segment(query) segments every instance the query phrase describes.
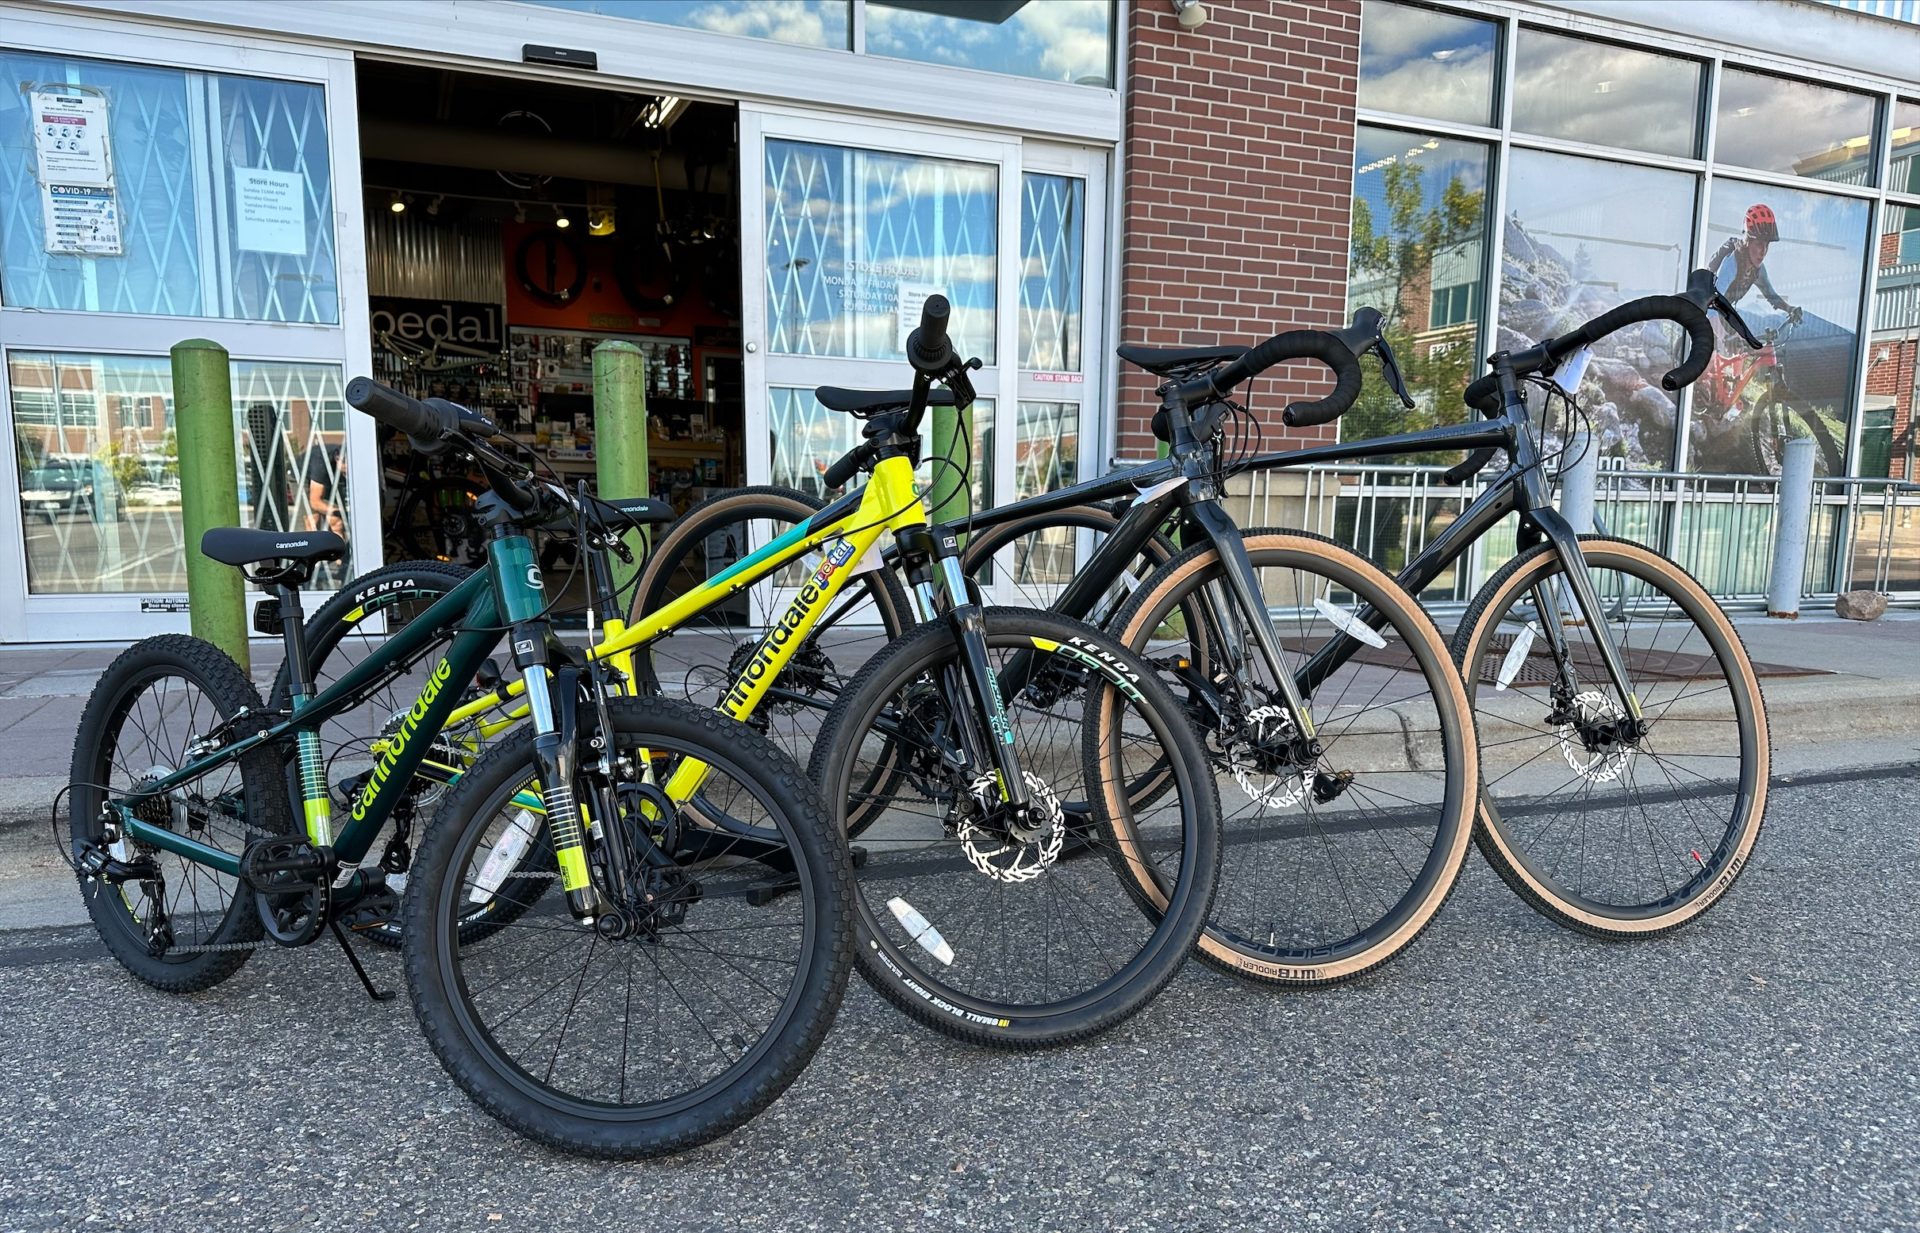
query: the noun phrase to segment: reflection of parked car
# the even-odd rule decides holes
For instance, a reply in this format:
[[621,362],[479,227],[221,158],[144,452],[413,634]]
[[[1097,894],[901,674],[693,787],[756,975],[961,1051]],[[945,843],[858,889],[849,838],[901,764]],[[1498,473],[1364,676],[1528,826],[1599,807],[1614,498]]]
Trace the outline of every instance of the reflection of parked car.
[[119,518],[126,517],[124,505],[118,498],[111,475],[101,463],[86,455],[51,455],[26,473],[21,494],[22,515],[37,514],[52,524],[62,512],[95,517],[97,511]]

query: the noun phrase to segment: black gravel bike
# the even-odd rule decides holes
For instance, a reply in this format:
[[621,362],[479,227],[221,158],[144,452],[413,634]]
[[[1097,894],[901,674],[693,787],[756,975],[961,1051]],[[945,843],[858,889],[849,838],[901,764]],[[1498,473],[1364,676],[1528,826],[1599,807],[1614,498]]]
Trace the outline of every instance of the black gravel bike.
[[[1575,533],[1552,504],[1549,469],[1558,462],[1523,394],[1531,384],[1574,414],[1585,348],[1615,331],[1645,321],[1671,321],[1684,328],[1688,349],[1661,382],[1671,392],[1697,380],[1714,352],[1709,306],[1752,346],[1762,345],[1704,271],[1695,271],[1684,294],[1637,299],[1524,351],[1497,353],[1463,395],[1481,422],[1246,457],[1236,470],[1255,471],[1445,450],[1471,451],[1441,482],[1463,485],[1504,452],[1509,464],[1396,577],[1406,594],[1420,595],[1506,519],[1518,519],[1517,550],[1472,599],[1451,640],[1479,735],[1483,778],[1475,836],[1480,849],[1513,889],[1550,919],[1599,937],[1624,938],[1664,933],[1697,918],[1723,895],[1744,869],[1763,822],[1771,757],[1761,692],[1750,660],[1727,615],[1681,566],[1637,542]],[[1140,500],[1123,513],[1096,506],[1053,510],[1075,491],[1067,489],[1019,519],[995,510],[969,564],[978,570],[991,555],[1018,571],[1038,554],[1023,546],[1093,526],[1110,540],[1060,590],[1053,604],[1064,613],[1099,612],[1108,588],[1157,567],[1105,624],[1121,642],[1162,662],[1200,657],[1205,625],[1182,637],[1165,622],[1179,587],[1144,526],[1163,512]],[[1167,351],[1122,347],[1121,357],[1164,376],[1162,417],[1220,399],[1245,354],[1237,347]],[[1300,674],[1303,689],[1368,648],[1347,637],[1315,648]],[[1098,501],[1110,490],[1098,482],[1081,489]],[[1142,468],[1144,476],[1163,474],[1171,462]],[[1174,455],[1184,449],[1174,419]]]
[[[990,568],[1026,578],[1057,570],[1061,585],[1044,598],[1054,612],[1094,622],[1153,665],[1205,740],[1227,827],[1219,890],[1198,950],[1203,960],[1242,976],[1289,985],[1318,985],[1356,977],[1400,953],[1437,916],[1467,856],[1479,761],[1465,694],[1443,638],[1420,607],[1374,564],[1327,540],[1278,528],[1239,529],[1222,493],[1233,436],[1225,399],[1235,386],[1284,361],[1313,360],[1333,370],[1338,384],[1327,398],[1287,409],[1289,424],[1325,423],[1343,413],[1362,388],[1357,353],[1387,350],[1372,312],[1343,332],[1284,332],[1249,352],[1121,353],[1176,374],[1197,367],[1216,370],[1165,406],[1160,423],[1173,445],[1169,458],[968,518],[964,568],[977,579]],[[764,728],[782,745],[833,758],[830,719],[850,693],[849,674],[925,604],[924,583],[886,567],[867,573],[768,696],[778,702]],[[673,604],[713,551],[751,553],[797,526],[834,518],[858,493],[821,508],[793,491],[759,488],[725,495],[690,513],[663,538],[639,585],[637,612]],[[720,620],[688,625],[651,648],[660,689],[705,701],[779,607],[776,590]],[[869,452],[860,445],[826,471],[829,488],[847,482]],[[1084,568],[1060,569],[1080,538],[1100,540]],[[1129,786],[1134,801],[1152,800],[1159,775],[1143,770]],[[861,396],[879,405],[906,395],[877,391]],[[1125,516],[1092,502],[1128,500]],[[1038,522],[1046,534],[1018,542]]]

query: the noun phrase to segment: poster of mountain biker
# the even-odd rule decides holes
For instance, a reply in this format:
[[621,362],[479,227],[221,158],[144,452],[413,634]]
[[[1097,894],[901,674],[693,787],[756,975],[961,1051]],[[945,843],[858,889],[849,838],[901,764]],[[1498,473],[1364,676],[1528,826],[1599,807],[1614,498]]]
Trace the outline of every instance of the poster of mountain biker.
[[1689,469],[1703,473],[1778,474],[1787,442],[1804,436],[1815,443],[1815,473],[1825,475],[1844,473],[1862,264],[1868,208],[1861,202],[1804,191],[1721,182],[1709,213],[1708,268],[1766,345],[1755,352],[1720,326],[1715,358],[1694,391],[1689,440]]

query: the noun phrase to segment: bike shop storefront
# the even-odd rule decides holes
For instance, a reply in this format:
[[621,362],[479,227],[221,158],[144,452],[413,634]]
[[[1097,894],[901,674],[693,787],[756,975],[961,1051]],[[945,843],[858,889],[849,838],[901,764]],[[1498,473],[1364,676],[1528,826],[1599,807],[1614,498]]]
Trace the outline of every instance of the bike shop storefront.
[[[1110,5],[1077,6],[1099,17],[1103,64],[1049,81],[1038,57],[1002,76],[843,49],[908,18],[925,41],[982,25],[911,4],[862,4],[865,32],[729,34],[511,0],[461,0],[456,5],[388,3],[378,47],[346,41],[365,6],[116,5],[117,14],[12,8],[0,30],[0,146],[0,342],[11,462],[0,468],[0,501],[22,513],[0,554],[0,640],[122,640],[187,626],[179,470],[168,347],[209,337],[230,351],[242,523],[279,529],[332,526],[352,541],[351,573],[410,556],[466,557],[475,550],[463,505],[473,477],[384,439],[340,398],[346,378],[364,372],[410,391],[482,407],[564,478],[593,476],[592,350],[615,338],[646,354],[650,477],[655,492],[683,508],[719,487],[770,481],[821,494],[821,470],[855,440],[856,425],[813,401],[814,384],[903,386],[903,326],[934,291],[952,298],[957,339],[983,362],[973,444],[975,499],[990,502],[1070,482],[1097,461],[1102,421],[1108,191],[1120,126]],[[1012,2],[989,7],[1008,39],[1035,14]],[[590,48],[596,67],[554,62]],[[50,140],[35,122],[72,121]],[[756,7],[711,4],[745,21]]]

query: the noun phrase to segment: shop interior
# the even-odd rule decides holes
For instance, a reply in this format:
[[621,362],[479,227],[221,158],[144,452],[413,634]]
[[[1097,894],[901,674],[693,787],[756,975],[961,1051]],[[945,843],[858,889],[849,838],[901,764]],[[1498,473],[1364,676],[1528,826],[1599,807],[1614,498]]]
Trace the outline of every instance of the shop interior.
[[[645,353],[651,491],[683,510],[714,489],[744,484],[736,111],[730,104],[363,61],[359,89],[374,376],[413,395],[446,397],[483,411],[569,481],[594,477],[592,350],[604,340],[630,341]],[[382,507],[387,559],[479,560],[484,544],[468,510],[479,485],[458,460],[422,457],[390,439],[382,442]]]

